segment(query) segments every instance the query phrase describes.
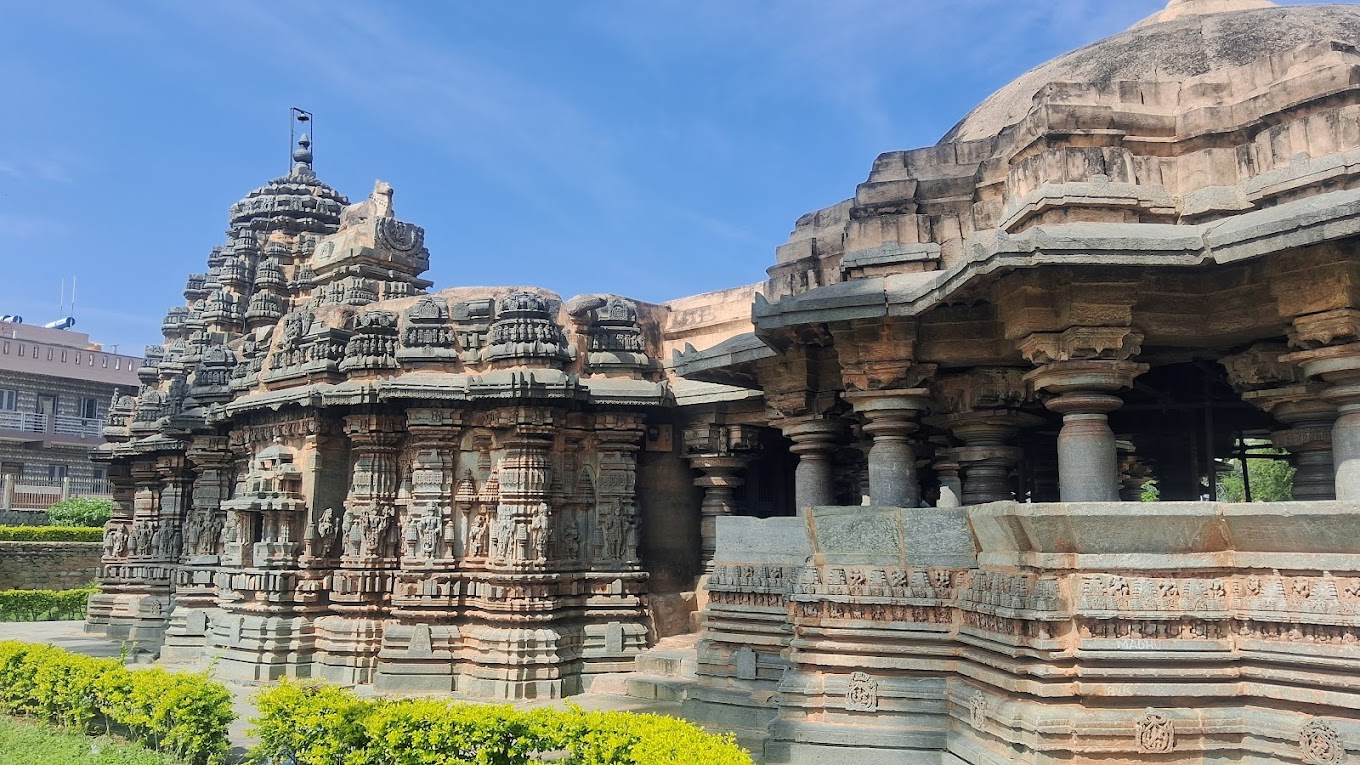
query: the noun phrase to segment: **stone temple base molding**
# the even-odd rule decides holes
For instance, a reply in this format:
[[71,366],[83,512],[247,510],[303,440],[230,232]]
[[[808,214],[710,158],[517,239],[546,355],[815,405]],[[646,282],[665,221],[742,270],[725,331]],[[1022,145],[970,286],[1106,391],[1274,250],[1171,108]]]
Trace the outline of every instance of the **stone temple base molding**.
[[915,420],[930,408],[930,394],[926,388],[850,392],[842,395],[867,421],[862,430],[874,439],[868,454],[868,474],[871,503],[876,506],[895,507],[915,507],[920,505],[921,493],[916,468],[916,456],[909,438],[920,427]]
[[1026,376],[1036,390],[1057,395],[1044,403],[1048,408],[1063,415],[1063,425],[1058,438],[1058,463],[1061,501],[1068,502],[1118,501],[1121,483],[1116,438],[1108,423],[1107,414],[1119,408],[1123,402],[1114,392],[1130,387],[1134,378],[1148,369],[1146,365],[1124,360],[1100,360],[1059,361],[1042,366]]

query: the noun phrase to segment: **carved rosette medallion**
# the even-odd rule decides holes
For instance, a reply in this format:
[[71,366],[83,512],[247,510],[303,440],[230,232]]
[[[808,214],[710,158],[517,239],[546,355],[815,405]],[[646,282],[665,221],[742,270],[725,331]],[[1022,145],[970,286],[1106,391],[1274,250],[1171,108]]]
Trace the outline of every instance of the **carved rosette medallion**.
[[985,693],[980,690],[976,690],[970,699],[969,703],[970,713],[970,723],[976,729],[981,730],[985,729],[987,720],[987,699]]
[[1136,725],[1136,737],[1139,751],[1143,753],[1161,753],[1173,751],[1174,743],[1174,727],[1170,720],[1156,713],[1148,712]]
[[377,221],[376,234],[377,240],[381,245],[401,253],[409,253],[420,249],[423,245],[424,231],[421,227],[391,218],[382,218]]
[[1345,746],[1338,731],[1326,720],[1314,719],[1305,724],[1300,733],[1300,743],[1303,761],[1312,765],[1330,765],[1344,762],[1346,758]]
[[878,706],[877,690],[878,686],[877,681],[867,674],[862,672],[851,673],[846,693],[846,710],[851,711],[876,711]]

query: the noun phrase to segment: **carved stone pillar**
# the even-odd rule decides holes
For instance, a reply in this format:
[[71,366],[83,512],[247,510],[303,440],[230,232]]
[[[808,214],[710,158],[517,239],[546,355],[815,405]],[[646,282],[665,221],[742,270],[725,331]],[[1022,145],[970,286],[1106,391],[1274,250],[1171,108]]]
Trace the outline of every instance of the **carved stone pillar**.
[[916,458],[909,438],[919,427],[915,419],[930,406],[929,391],[923,388],[863,391],[847,393],[843,396],[867,421],[862,430],[874,439],[868,454],[869,499],[874,506],[899,507],[916,507],[920,505],[921,493],[916,468]]
[[175,577],[175,602],[161,655],[163,662],[197,662],[202,658],[212,624],[221,613],[216,603],[217,591],[213,575],[218,565],[220,537],[225,515],[220,503],[228,498],[231,485],[233,458],[225,437],[201,436],[192,441],[186,454],[196,471],[190,504],[183,526],[183,549]]
[[460,430],[460,413],[439,409],[411,409],[406,412],[411,460],[410,499],[408,511],[401,525],[400,555],[403,569],[422,568],[438,565],[439,560],[450,562],[461,555],[468,529],[464,526],[467,518],[451,516]]
[[794,442],[790,450],[799,457],[795,472],[795,508],[799,517],[805,514],[807,508],[834,504],[834,492],[832,470],[832,457],[838,446],[838,441],[843,428],[837,420],[820,417],[803,417],[784,420],[778,424],[784,435]]
[[941,375],[932,383],[932,390],[943,414],[927,421],[934,426],[949,432],[964,445],[952,450],[953,458],[965,471],[960,500],[969,505],[1015,498],[1015,484],[1012,474],[1023,455],[1022,449],[1010,443],[1021,429],[1038,423],[1040,418],[1020,412],[1016,407],[1032,400],[1023,370],[1011,368],[985,367],[958,374]]
[[1015,488],[1012,473],[1023,454],[1021,448],[1008,444],[1022,428],[1036,424],[1041,421],[1032,415],[1008,409],[982,409],[938,418],[933,423],[952,432],[965,445],[954,450],[955,459],[963,466],[964,474],[961,499],[964,505],[970,505],[1015,499]]
[[461,583],[454,572],[465,550],[470,516],[458,508],[470,510],[476,491],[470,476],[461,488],[464,496],[455,500],[457,462],[460,453],[461,415],[455,410],[430,408],[406,410],[407,453],[411,462],[409,499],[401,520],[398,542],[400,565],[392,585],[392,616],[382,626],[381,648],[373,681],[375,688],[382,690],[452,692],[455,688],[459,663],[455,658],[459,644],[459,629],[453,622],[460,612],[451,606]]
[[701,560],[704,574],[712,573],[713,557],[716,547],[716,527],[718,518],[735,514],[737,507],[734,491],[745,483],[741,475],[760,445],[753,426],[698,423],[685,429],[684,435],[687,458],[693,468],[702,474],[693,482],[705,492],[700,508]]
[[[1331,432],[1332,459],[1334,468],[1335,499],[1342,501],[1360,501],[1360,311],[1348,307],[1295,318],[1290,334],[1290,346],[1303,349],[1282,357],[1281,361],[1298,365],[1307,378],[1322,380],[1329,385],[1321,393],[1324,402],[1336,405],[1338,414]],[[1305,492],[1318,492],[1315,476],[1321,457],[1313,457],[1310,461],[1309,485],[1304,485]]]
[[939,497],[936,506],[942,508],[948,508],[959,507],[963,505],[963,488],[960,476],[961,466],[954,449],[945,449],[941,448],[936,451],[936,460],[933,465],[939,480]]
[[349,685],[371,681],[383,635],[383,622],[388,613],[391,582],[398,563],[398,522],[395,502],[400,480],[398,445],[406,426],[405,417],[381,414],[362,414],[345,416],[345,432],[350,438],[353,461],[352,475],[343,520],[343,552],[339,569],[331,577],[330,607],[333,614],[317,619],[317,674],[325,679]]
[[1135,452],[1135,448],[1132,442],[1127,440],[1117,440],[1117,447],[1119,454],[1120,486],[1120,497],[1122,501],[1134,502],[1141,501],[1144,487],[1152,479],[1151,470]]
[[92,595],[88,605],[85,632],[110,635],[110,622],[121,598],[122,583],[120,579],[131,553],[132,535],[135,512],[136,481],[129,463],[120,461],[109,464],[107,476],[112,491],[113,511],[111,520],[106,524],[103,539],[103,551],[100,562],[101,592]]
[[1063,415],[1063,425],[1058,438],[1059,483],[1061,500],[1065,502],[1112,502],[1120,500],[1120,474],[1116,440],[1106,415],[1122,406],[1122,400],[1114,393],[1131,386],[1134,378],[1146,370],[1147,366],[1126,360],[1140,350],[1142,334],[1127,327],[1075,327],[1060,333],[1035,333],[1020,343],[1021,352],[1040,367],[1026,375],[1035,390],[1057,395],[1044,403],[1049,409]]
[[1271,433],[1274,445],[1293,454],[1296,471],[1293,483],[1293,498],[1297,500],[1327,500],[1335,497],[1331,430],[1337,415],[1335,405],[1323,400],[1324,384],[1307,382],[1301,368],[1280,360],[1289,350],[1284,344],[1258,344],[1245,352],[1226,357],[1220,361],[1235,389],[1239,391],[1244,401],[1268,413],[1288,427]]

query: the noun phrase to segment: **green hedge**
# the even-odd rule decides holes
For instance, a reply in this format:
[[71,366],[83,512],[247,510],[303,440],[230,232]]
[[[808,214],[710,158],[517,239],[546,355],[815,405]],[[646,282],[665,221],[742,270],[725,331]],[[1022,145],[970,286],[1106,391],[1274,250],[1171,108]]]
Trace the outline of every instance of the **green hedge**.
[[81,619],[85,617],[89,597],[99,592],[97,586],[62,591],[44,590],[0,590],[0,622],[20,622],[71,619]]
[[224,762],[229,751],[227,727],[234,718],[231,695],[222,684],[210,681],[205,674],[170,673],[158,668],[129,670],[116,659],[100,659],[73,654],[52,646],[9,641],[0,642],[0,708],[12,713],[29,715],[89,733],[109,733],[129,738],[150,748],[166,752],[194,765],[217,765]]
[[619,712],[587,712],[579,708],[520,711],[508,705],[480,705],[425,699],[359,699],[343,688],[283,682],[256,697],[260,716],[254,720],[260,743],[251,753],[251,762],[290,761],[303,765],[529,765],[550,752],[552,761],[566,765],[751,765],[751,757],[729,735],[713,735],[685,721],[656,715]]
[[39,526],[0,526],[0,541],[64,542],[102,542],[104,529],[99,527]]

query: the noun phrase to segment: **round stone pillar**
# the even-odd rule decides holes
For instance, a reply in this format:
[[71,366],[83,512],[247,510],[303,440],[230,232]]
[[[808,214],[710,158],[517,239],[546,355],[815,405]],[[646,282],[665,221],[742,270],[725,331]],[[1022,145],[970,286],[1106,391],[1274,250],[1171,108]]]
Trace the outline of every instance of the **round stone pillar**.
[[958,439],[964,442],[964,446],[955,449],[954,454],[964,471],[961,500],[964,506],[1015,499],[1015,488],[1012,472],[1022,456],[1022,450],[1008,443],[1024,427],[1040,423],[1040,418],[1010,409],[981,409],[950,415],[932,420],[932,424],[947,429]]
[[1145,370],[1147,366],[1126,361],[1090,360],[1055,362],[1044,366],[1030,374],[1035,389],[1058,394],[1044,404],[1051,410],[1063,415],[1063,425],[1058,437],[1058,464],[1060,497],[1062,502],[1120,502],[1121,480],[1116,438],[1108,423],[1107,414],[1119,408],[1123,401],[1112,392],[1130,387],[1133,377]]
[[933,465],[939,480],[939,499],[936,506],[942,508],[951,508],[963,506],[963,487],[960,477],[961,466],[954,449],[940,449],[937,453],[937,458]]
[[1332,444],[1334,423],[1337,418],[1336,406],[1318,399],[1285,402],[1274,407],[1270,413],[1289,428],[1271,433],[1273,445],[1294,454],[1295,473],[1292,494],[1294,500],[1303,501],[1331,500],[1336,498],[1335,469]]
[[918,507],[922,497],[916,470],[916,457],[909,437],[919,428],[916,418],[929,408],[929,391],[922,388],[845,393],[843,397],[865,418],[864,432],[872,437],[872,445],[868,454],[868,472],[870,501],[873,506],[896,507]]
[[832,456],[838,447],[838,442],[842,427],[838,421],[819,417],[786,420],[780,424],[783,434],[794,442],[790,450],[799,457],[795,472],[795,505],[797,514],[802,516],[808,507],[834,505],[834,494],[832,470]]
[[749,458],[741,456],[697,455],[689,457],[691,466],[703,474],[693,482],[697,486],[703,488],[705,493],[700,509],[701,556],[704,573],[712,573],[714,556],[716,548],[717,518],[734,514],[736,510],[735,490],[744,484],[744,479],[738,475],[748,464]]
[[1338,404],[1338,416],[1333,426],[1331,436],[1334,473],[1335,500],[1343,501],[1360,501],[1360,378],[1336,385],[1327,394],[1328,399]]
[[[1299,365],[1308,378],[1320,378],[1330,385],[1321,392],[1323,401],[1336,405],[1338,414],[1331,431],[1331,440],[1335,499],[1341,501],[1360,501],[1360,342],[1313,348],[1284,356],[1280,360]],[[1353,328],[1343,332],[1334,328],[1326,336],[1357,336]],[[1316,470],[1321,458],[1315,458],[1309,470]],[[1297,340],[1301,343],[1314,339],[1301,335]],[[1316,486],[1305,486],[1305,491],[1316,491]]]

